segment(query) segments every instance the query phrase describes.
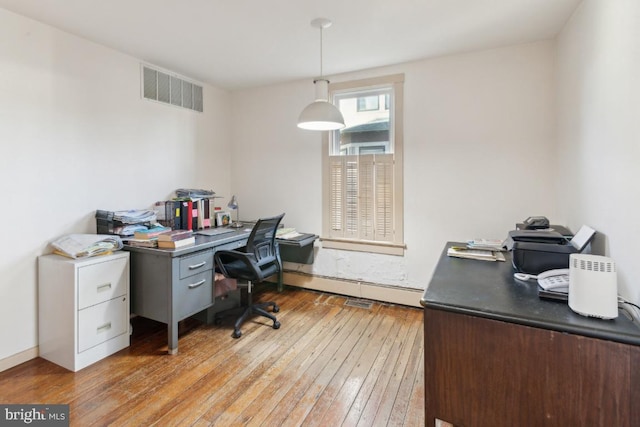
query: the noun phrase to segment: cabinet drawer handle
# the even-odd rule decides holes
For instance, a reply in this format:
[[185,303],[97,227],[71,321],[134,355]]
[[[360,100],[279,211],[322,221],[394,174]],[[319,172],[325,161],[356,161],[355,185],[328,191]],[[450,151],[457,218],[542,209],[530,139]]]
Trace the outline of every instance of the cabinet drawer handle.
[[110,282],[98,286],[97,289],[98,292],[110,289],[112,285]]
[[206,282],[206,279],[204,279],[196,283],[190,284],[187,286],[191,289],[192,289],[196,288],[200,286]]
[[97,330],[98,333],[101,332],[111,329],[111,322],[109,322],[103,325],[98,327]]
[[198,264],[192,265],[191,264],[188,268],[191,270],[199,268],[204,266],[208,263],[205,261]]

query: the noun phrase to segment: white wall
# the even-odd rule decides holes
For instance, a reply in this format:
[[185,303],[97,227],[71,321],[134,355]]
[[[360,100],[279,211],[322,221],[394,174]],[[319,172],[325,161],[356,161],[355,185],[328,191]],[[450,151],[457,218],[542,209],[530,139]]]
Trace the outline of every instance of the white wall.
[[559,159],[562,164],[558,208],[573,229],[587,224],[599,231],[592,252],[612,257],[617,264],[619,293],[637,303],[640,301],[640,264],[637,260],[637,244],[640,239],[640,191],[638,185],[640,181],[640,26],[640,3],[636,0],[584,0],[558,38],[558,141]]
[[37,256],[51,251],[47,243],[67,233],[95,232],[95,209],[114,210],[149,207],[153,202],[172,196],[175,189],[181,187],[213,188],[223,194],[228,193],[230,183],[229,166],[231,129],[229,125],[228,93],[205,85],[204,114],[143,100],[140,96],[140,61],[125,55],[0,9],[0,183],[5,206],[1,215],[3,226],[3,243],[0,250],[0,360],[37,347]]
[[[312,266],[286,265],[314,274],[404,287],[423,288],[427,286],[433,269],[446,241],[476,238],[504,238],[515,223],[530,215],[545,215],[561,223],[563,219],[556,215],[554,192],[556,185],[555,141],[554,42],[547,41],[446,57],[332,77],[333,82],[405,72],[405,174],[405,240],[407,248],[405,257],[374,255],[355,252],[320,249]],[[250,218],[286,211],[285,223],[302,231],[321,234],[321,135],[295,127],[300,111],[314,98],[312,81],[299,81],[233,93],[233,189],[243,201],[241,217]]]

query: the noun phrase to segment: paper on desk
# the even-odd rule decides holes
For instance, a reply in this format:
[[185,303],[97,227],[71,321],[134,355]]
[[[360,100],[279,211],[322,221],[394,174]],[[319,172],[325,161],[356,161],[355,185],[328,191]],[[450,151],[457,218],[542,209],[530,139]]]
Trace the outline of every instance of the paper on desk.
[[277,230],[276,234],[276,238],[281,239],[292,239],[296,237],[301,236],[302,234],[296,231],[295,228],[281,228]]
[[73,234],[66,235],[58,239],[51,243],[57,252],[63,255],[73,258],[81,258],[99,255],[121,249],[123,245],[122,241],[119,236],[113,235],[87,234]]

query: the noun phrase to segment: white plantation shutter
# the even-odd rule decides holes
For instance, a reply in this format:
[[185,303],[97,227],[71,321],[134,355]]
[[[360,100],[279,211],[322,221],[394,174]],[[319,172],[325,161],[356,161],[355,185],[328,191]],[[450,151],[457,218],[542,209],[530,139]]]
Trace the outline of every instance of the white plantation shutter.
[[394,172],[393,154],[374,154],[355,156],[330,156],[330,237],[393,242],[394,233],[393,184]]
[[343,197],[345,185],[344,157],[337,156],[332,156],[330,159],[330,172],[329,176],[330,184],[330,202],[329,200],[330,208],[330,225],[331,235],[338,236],[342,236],[344,229],[343,225],[344,223],[343,217],[344,207],[344,202]]
[[345,180],[344,199],[344,214],[345,228],[343,237],[350,237],[357,238],[358,224],[358,160],[357,156],[345,156],[344,159]]
[[359,223],[359,232],[358,239],[374,240],[374,217],[375,211],[374,168],[373,155],[359,155],[358,192],[358,197],[359,207],[358,211]]
[[375,188],[376,200],[375,207],[376,211],[375,218],[375,240],[393,242],[394,240],[394,190],[394,160],[393,155],[375,155]]

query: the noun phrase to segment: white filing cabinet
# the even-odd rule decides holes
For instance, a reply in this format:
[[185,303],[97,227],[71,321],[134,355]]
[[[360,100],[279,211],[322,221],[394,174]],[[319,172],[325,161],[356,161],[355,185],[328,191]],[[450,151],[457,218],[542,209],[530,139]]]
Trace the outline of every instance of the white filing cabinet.
[[129,346],[129,253],[124,251],[108,255],[79,259],[72,259],[58,255],[41,255],[38,260],[39,290],[39,353],[41,357],[73,371],[77,371],[103,358]]

